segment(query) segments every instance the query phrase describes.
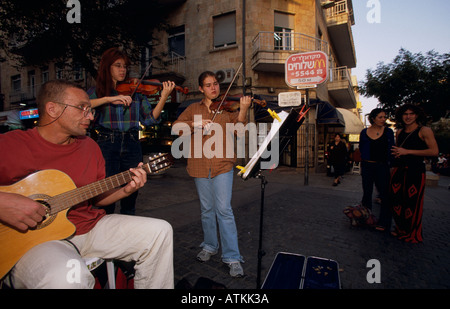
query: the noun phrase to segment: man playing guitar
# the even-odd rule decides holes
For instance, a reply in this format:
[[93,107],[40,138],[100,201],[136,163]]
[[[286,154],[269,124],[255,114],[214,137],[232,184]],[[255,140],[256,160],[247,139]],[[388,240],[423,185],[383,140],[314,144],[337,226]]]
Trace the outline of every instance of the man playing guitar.
[[[0,187],[0,209],[0,242],[1,246],[0,277],[9,277],[5,282],[17,288],[93,288],[95,280],[86,267],[81,267],[77,276],[71,278],[69,274],[74,261],[84,266],[83,258],[90,257],[136,261],[134,282],[136,288],[173,288],[173,248],[172,228],[166,221],[150,218],[112,214],[107,216],[101,206],[108,205],[134,193],[146,183],[147,177],[141,163],[137,168],[128,171],[128,178],[118,186],[97,189],[97,185],[90,187],[92,183],[102,185],[111,183],[105,177],[105,163],[98,145],[85,134],[94,115],[87,93],[76,85],[61,79],[44,83],[37,97],[37,102],[40,118],[38,127],[25,131],[17,130],[0,135]],[[76,194],[81,187],[87,187],[91,193],[85,198],[75,199]],[[56,214],[70,198],[76,200],[66,213]],[[37,193],[29,196],[28,191]]]

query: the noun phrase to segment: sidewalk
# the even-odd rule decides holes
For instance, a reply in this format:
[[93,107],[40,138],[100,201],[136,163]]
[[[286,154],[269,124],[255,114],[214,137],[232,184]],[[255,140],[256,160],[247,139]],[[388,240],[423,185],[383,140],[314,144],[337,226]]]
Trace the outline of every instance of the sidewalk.
[[[263,241],[262,245],[265,255],[262,259],[261,281],[262,285],[277,252],[286,252],[332,259],[339,263],[341,285],[343,289],[425,289],[450,288],[450,191],[447,187],[450,183],[450,177],[441,176],[437,187],[427,187],[425,193],[423,225],[424,244],[408,244],[377,231],[352,227],[343,210],[346,206],[357,204],[362,196],[360,175],[347,173],[338,187],[332,187],[332,178],[322,174],[309,173],[307,186],[303,172],[299,172],[294,168],[280,167],[275,170],[263,172],[267,182],[264,194]],[[228,274],[228,267],[222,263],[219,254],[206,263],[200,263],[195,260],[202,238],[200,208],[194,183],[187,174],[183,162],[177,161],[164,175],[151,177],[146,185],[140,192],[137,205],[137,215],[166,219],[174,228],[174,256],[175,284],[185,277],[193,286],[199,277],[206,277],[224,285],[229,289],[255,289],[257,285],[257,274],[261,203],[261,180],[252,178],[245,181],[235,176],[232,203],[239,235],[239,246],[245,261],[244,266],[245,278],[231,278]],[[366,277],[370,269],[366,265],[370,259],[377,259],[381,266],[381,283],[368,283]],[[380,207],[374,203],[374,213],[378,216]]]

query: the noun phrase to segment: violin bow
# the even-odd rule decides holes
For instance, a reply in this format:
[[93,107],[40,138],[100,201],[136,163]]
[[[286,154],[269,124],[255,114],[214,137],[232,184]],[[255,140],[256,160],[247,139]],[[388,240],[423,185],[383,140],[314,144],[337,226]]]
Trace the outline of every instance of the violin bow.
[[[149,70],[152,65],[152,62],[150,62],[146,68],[145,72],[143,74],[137,84],[136,87],[131,94],[130,96],[132,99],[142,81],[147,74]],[[124,107],[124,109],[123,113],[125,113],[127,111],[128,107]]]
[[212,119],[210,120],[213,122],[217,114],[220,109],[220,108],[225,100],[235,80],[238,75],[240,70],[241,70],[243,63],[241,63],[238,69],[233,77],[233,78],[229,85],[227,90],[224,95]]

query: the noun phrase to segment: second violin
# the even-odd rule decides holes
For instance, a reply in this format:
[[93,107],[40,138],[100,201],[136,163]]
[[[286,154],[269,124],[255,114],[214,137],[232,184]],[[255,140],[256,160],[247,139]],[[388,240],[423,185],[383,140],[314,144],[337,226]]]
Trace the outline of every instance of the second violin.
[[[220,110],[224,110],[229,112],[233,112],[239,109],[240,105],[240,99],[243,95],[240,95],[236,96],[228,96],[223,99],[223,95],[214,100],[210,106],[210,110],[213,111]],[[265,100],[261,100],[255,99],[252,98],[252,103],[256,103],[262,107],[266,107],[267,105],[266,101]]]
[[[136,92],[140,93],[144,95],[152,95],[156,93],[162,89],[163,85],[158,79],[142,80],[139,84],[139,80],[136,78],[131,78],[125,82],[118,84],[116,88],[117,92],[122,95],[130,95]],[[189,93],[187,87],[175,86],[175,90],[185,94]]]

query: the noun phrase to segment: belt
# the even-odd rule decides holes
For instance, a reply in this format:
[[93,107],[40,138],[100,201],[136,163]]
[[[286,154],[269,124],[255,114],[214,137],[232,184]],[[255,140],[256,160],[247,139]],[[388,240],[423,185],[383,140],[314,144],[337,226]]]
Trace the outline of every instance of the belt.
[[134,128],[130,129],[127,131],[123,131],[110,129],[101,127],[102,128],[97,128],[98,131],[102,133],[109,134],[133,134],[139,132],[139,130],[138,128]]
[[376,161],[366,160],[362,160],[363,162],[372,163],[385,163],[385,161]]

